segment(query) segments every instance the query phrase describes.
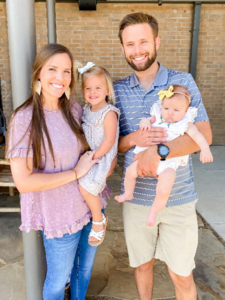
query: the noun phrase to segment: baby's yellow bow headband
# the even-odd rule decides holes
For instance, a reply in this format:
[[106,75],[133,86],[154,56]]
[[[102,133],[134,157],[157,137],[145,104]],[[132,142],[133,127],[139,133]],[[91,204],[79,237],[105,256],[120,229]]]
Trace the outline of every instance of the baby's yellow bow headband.
[[173,88],[174,89],[172,85],[166,90],[163,90],[159,91],[158,96],[159,94],[159,99],[160,101],[164,99],[164,97],[169,98],[173,96],[175,94],[179,94],[183,95],[188,98],[190,104],[191,100],[190,97],[187,95],[181,92],[176,92],[178,91],[173,92]]

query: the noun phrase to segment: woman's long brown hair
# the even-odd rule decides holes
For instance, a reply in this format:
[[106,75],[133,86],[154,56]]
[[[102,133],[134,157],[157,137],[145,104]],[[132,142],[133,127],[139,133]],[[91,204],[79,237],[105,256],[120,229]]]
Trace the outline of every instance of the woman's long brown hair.
[[[16,114],[22,109],[24,109],[30,106],[32,107],[32,117],[28,130],[30,130],[30,134],[27,153],[27,158],[30,147],[34,148],[33,149],[33,165],[35,169],[40,170],[44,169],[47,157],[46,154],[46,146],[44,140],[44,135],[46,136],[48,144],[49,149],[55,166],[55,160],[54,153],[52,145],[47,126],[45,120],[42,102],[41,95],[39,96],[35,90],[35,85],[38,79],[38,77],[43,66],[53,55],[65,53],[70,57],[72,67],[71,68],[71,81],[70,86],[71,92],[75,91],[75,82],[73,70],[73,59],[72,55],[68,49],[64,46],[59,44],[48,44],[43,47],[37,55],[34,63],[32,75],[31,88],[31,93],[28,99],[20,106],[15,110],[10,121],[8,136],[10,133],[10,129],[12,121]],[[70,108],[71,104],[66,97],[64,93],[59,100],[59,107],[66,121],[67,121],[78,140],[82,145],[84,150],[90,149],[84,136],[83,131],[81,127],[76,121],[73,116]],[[41,148],[43,147],[45,157],[45,161],[43,165],[42,161]],[[26,132],[19,142],[15,145],[8,151],[10,152],[20,143],[27,133]],[[8,148],[8,141],[7,143],[7,150]]]

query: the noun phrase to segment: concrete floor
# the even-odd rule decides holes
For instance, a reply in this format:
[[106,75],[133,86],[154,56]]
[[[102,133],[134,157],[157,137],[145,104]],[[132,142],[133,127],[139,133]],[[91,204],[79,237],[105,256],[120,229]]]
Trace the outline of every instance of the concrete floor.
[[[225,300],[225,207],[224,202],[225,180],[225,147],[219,146],[211,147],[214,157],[214,163],[202,165],[199,161],[199,154],[193,155],[193,160],[196,186],[199,196],[197,207],[199,214],[199,243],[196,258],[196,267],[194,274],[200,300]],[[128,260],[124,238],[121,210],[121,205],[114,201],[112,197],[107,208],[107,214],[109,217],[109,221],[107,233],[104,243],[99,247],[96,257],[92,277],[88,291],[87,299],[91,300],[122,299],[139,299],[134,280],[133,273],[133,269],[129,267]],[[1,213],[0,218],[0,300],[26,300],[22,237],[21,233],[18,229],[20,222],[20,215],[17,213]],[[175,299],[173,285],[169,276],[166,265],[160,261],[156,261],[155,268],[155,280],[153,298],[158,300],[167,299]],[[19,206],[18,195],[10,198],[7,193],[0,194],[0,206]],[[116,195],[120,189],[120,177],[116,172],[109,178],[109,184]]]

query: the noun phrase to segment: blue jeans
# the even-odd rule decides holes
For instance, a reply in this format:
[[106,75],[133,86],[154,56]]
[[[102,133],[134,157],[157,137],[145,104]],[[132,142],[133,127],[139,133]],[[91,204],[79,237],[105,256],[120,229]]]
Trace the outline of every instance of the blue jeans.
[[65,287],[68,278],[71,272],[70,284],[71,292],[71,300],[84,300],[90,279],[97,247],[90,246],[88,243],[88,237],[92,224],[90,221],[83,229],[76,233],[70,235],[66,233],[62,238],[46,239],[45,235],[43,234],[44,245],[46,254],[47,268],[47,272],[43,292],[43,300],[63,300],[64,297]]

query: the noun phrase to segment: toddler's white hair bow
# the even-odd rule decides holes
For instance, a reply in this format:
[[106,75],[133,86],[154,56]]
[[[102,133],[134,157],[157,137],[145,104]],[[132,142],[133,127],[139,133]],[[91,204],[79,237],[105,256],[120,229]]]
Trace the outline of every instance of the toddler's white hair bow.
[[88,70],[92,67],[96,65],[95,64],[91,62],[88,62],[84,67],[80,68],[78,68],[78,72],[81,74],[82,74]]

